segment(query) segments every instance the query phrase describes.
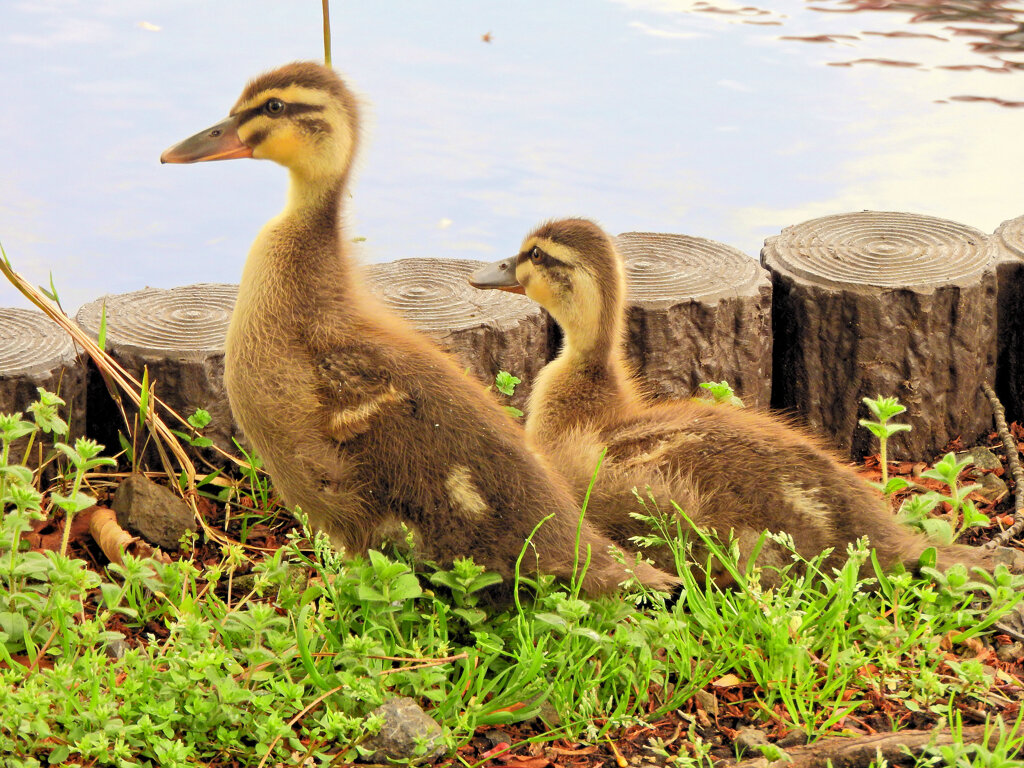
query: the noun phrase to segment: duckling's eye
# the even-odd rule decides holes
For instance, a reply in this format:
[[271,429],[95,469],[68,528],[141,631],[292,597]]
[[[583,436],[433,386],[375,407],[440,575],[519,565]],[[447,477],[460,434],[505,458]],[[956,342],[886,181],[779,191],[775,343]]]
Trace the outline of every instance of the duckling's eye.
[[539,264],[544,261],[545,255],[539,248],[535,246],[530,253],[530,257],[531,261],[535,264]]
[[268,114],[273,115],[277,115],[283,112],[285,108],[285,103],[281,100],[277,98],[271,98],[264,104],[264,111]]

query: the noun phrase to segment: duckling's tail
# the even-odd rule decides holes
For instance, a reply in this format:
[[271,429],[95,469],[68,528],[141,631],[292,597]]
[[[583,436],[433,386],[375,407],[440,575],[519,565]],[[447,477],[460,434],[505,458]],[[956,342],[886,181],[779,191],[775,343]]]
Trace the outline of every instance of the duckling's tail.
[[1004,564],[1015,572],[1024,572],[1024,555],[1014,550],[1003,548],[992,549],[983,547],[958,544],[941,544],[922,534],[911,530],[890,518],[887,525],[881,527],[870,537],[883,567],[888,568],[900,561],[907,570],[919,571],[922,554],[931,547],[936,553],[935,567],[943,572],[958,563],[970,569],[979,568],[992,573],[999,564]]

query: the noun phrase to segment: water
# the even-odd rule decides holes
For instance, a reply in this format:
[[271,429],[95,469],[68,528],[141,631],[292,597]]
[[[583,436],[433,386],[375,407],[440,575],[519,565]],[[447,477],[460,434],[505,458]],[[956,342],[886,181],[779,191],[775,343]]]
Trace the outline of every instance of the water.
[[[335,2],[333,6],[334,62],[368,103],[366,137],[349,205],[352,236],[367,238],[360,249],[368,262],[423,255],[491,260],[515,251],[526,230],[545,218],[586,214],[613,231],[656,230],[715,238],[756,257],[764,237],[813,216],[868,208],[904,210],[946,217],[990,231],[1002,220],[1024,214],[1024,109],[1024,11],[1003,2],[905,3],[778,0],[769,8],[675,0],[484,3]],[[224,117],[249,76],[287,61],[323,56],[318,1],[51,0],[0,4],[0,66],[5,90],[0,122],[0,240],[15,267],[34,283],[46,283],[51,272],[68,310],[105,293],[206,281],[236,282],[255,231],[282,206],[287,174],[274,164],[245,160],[189,166],[159,166],[161,150]],[[29,306],[11,286],[1,282],[0,306]]]

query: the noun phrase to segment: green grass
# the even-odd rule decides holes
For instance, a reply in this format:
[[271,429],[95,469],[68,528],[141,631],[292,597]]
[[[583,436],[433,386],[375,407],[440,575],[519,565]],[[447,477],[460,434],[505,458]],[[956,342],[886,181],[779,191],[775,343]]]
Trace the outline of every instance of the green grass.
[[[503,727],[532,741],[604,744],[626,730],[674,716],[683,728],[671,745],[653,733],[647,751],[672,755],[677,765],[709,765],[710,732],[697,715],[695,695],[715,694],[722,722],[752,723],[774,734],[797,728],[813,739],[865,725],[894,728],[902,721],[956,724],[959,708],[1015,715],[1002,693],[1020,682],[969,654],[994,621],[1016,603],[1023,580],[1001,569],[991,576],[956,567],[944,574],[880,574],[862,582],[857,573],[871,555],[864,547],[851,548],[847,564],[836,573],[821,572],[821,558],[806,564],[795,557],[774,590],[763,588],[757,563],[739,562],[736,550],[707,537],[702,546],[732,570],[741,588],[722,592],[699,569],[679,568],[684,588],[671,608],[655,593],[586,601],[575,588],[536,574],[530,547],[523,548],[518,601],[504,607],[491,605],[487,594],[496,577],[463,560],[446,570],[376,551],[345,560],[320,537],[291,536],[288,544],[250,567],[240,546],[223,546],[216,562],[188,559],[165,563],[129,558],[98,573],[81,560],[53,550],[32,551],[24,544],[29,525],[61,491],[31,492],[32,473],[10,457],[11,435],[36,429],[18,416],[4,422],[0,494],[0,752],[11,766],[74,764],[85,766],[300,765],[332,765],[353,760],[379,723],[366,715],[394,695],[414,696],[443,727],[450,751],[468,744],[480,727]],[[1009,765],[1024,739],[1019,720],[1004,725],[1003,737],[995,746],[955,745],[941,758],[951,765]],[[651,513],[651,543],[675,542],[674,519]],[[88,487],[74,457],[62,450],[67,488]],[[126,636],[129,648],[119,657],[110,652]],[[680,566],[689,555],[676,547]]]

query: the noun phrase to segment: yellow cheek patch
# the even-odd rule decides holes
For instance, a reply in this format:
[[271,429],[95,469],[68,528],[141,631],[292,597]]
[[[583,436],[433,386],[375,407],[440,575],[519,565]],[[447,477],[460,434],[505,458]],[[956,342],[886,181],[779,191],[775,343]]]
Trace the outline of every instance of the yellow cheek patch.
[[526,295],[546,309],[557,314],[558,304],[549,284],[535,275],[525,284],[525,289]]
[[290,126],[283,125],[281,126],[273,126],[268,136],[254,148],[254,157],[261,159],[271,159],[286,164],[302,150],[302,144]]

